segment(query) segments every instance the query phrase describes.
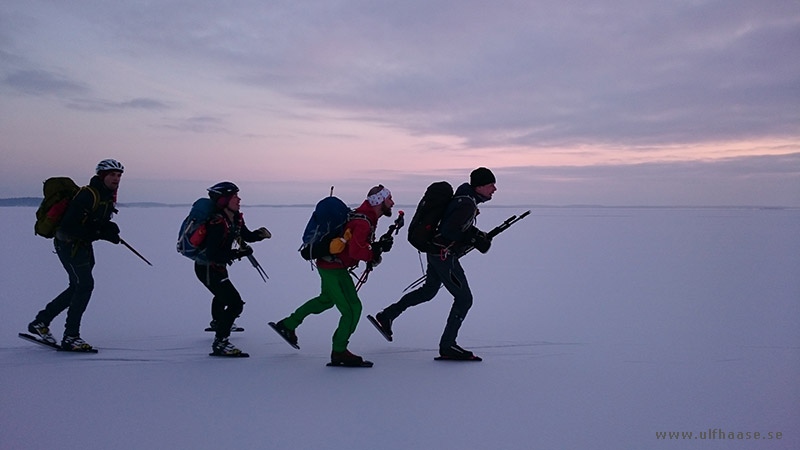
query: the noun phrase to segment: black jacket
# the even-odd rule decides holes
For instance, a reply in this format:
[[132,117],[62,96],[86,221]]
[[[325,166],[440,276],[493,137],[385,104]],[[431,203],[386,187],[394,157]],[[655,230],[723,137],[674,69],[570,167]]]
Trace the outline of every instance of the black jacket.
[[212,216],[207,225],[206,246],[206,253],[209,261],[215,265],[225,265],[237,257],[237,251],[232,248],[234,241],[241,236],[245,242],[255,242],[260,240],[259,236],[255,233],[247,228],[244,222],[243,216],[241,212],[234,213],[233,220],[230,220],[225,212],[219,211]]
[[117,212],[115,205],[116,192],[108,189],[99,176],[93,176],[90,181],[89,186],[82,188],[69,204],[56,233],[56,238],[63,241],[80,241],[90,243],[99,239],[103,231],[110,227],[112,215]]
[[443,247],[449,247],[451,252],[460,254],[472,245],[471,241],[479,231],[475,225],[478,212],[478,205],[487,199],[479,195],[469,183],[464,183],[456,189],[453,198],[450,202],[440,223],[437,236],[434,242]]

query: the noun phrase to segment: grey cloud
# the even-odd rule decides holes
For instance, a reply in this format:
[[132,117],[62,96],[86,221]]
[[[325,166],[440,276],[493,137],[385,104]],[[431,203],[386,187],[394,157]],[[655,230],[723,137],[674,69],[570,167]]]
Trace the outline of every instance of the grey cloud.
[[222,118],[210,116],[196,116],[183,119],[166,120],[164,124],[158,126],[167,129],[197,133],[228,133],[227,122]]
[[[315,35],[331,34],[331,49],[350,48],[341,61],[325,59],[307,61],[324,80],[304,72],[292,80],[271,68],[264,84],[321,105],[349,111],[359,119],[379,120],[409,128],[418,133],[445,133],[465,137],[469,146],[504,145],[566,145],[585,142],[623,144],[661,144],[775,136],[796,136],[800,130],[800,110],[795,106],[800,98],[800,64],[794,53],[800,41],[800,13],[773,2],[755,7],[742,3],[714,3],[698,7],[637,5],[629,11],[618,8],[601,9],[582,13],[577,9],[550,5],[543,14],[535,14],[539,4],[505,13],[493,11],[478,22],[465,20],[474,35],[461,31],[459,13],[448,19],[425,18],[401,35],[400,26],[380,28],[375,24],[386,16],[356,17],[353,28],[362,32],[323,29]],[[415,55],[405,43],[421,45]],[[310,45],[305,39],[298,38],[299,47]],[[550,22],[543,19],[548,12],[555,13]]]
[[[251,2],[186,4],[182,2],[134,6],[108,1],[80,11],[94,22],[117,24],[108,35],[123,42],[126,54],[139,58],[154,55],[224,73],[226,79],[300,99],[311,105],[342,112],[357,120],[377,121],[418,134],[450,134],[463,138],[469,147],[515,145],[531,147],[588,143],[652,145],[800,134],[800,85],[800,58],[795,57],[800,41],[800,11],[788,1],[713,0],[699,3],[614,0],[609,2],[509,1],[501,4],[465,0],[453,1],[274,3]],[[62,12],[75,14],[71,7]]]
[[86,98],[81,99],[72,99],[67,103],[67,107],[79,110],[88,111],[103,112],[117,110],[133,110],[137,109],[141,110],[156,111],[171,109],[170,104],[159,100],[144,98],[138,98],[125,101],[116,102]]
[[[744,206],[795,206],[800,204],[800,191],[796,188],[800,183],[800,153],[783,155],[755,156],[729,158],[713,161],[697,161],[648,163],[629,165],[609,165],[586,167],[521,167],[510,169],[495,169],[499,188],[502,192],[505,186],[514,186],[518,190],[511,192],[505,191],[503,197],[506,202],[528,202],[536,204],[592,204],[610,206],[654,205],[719,206],[725,205]],[[519,190],[519,186],[526,186],[524,191]],[[614,203],[624,199],[624,204]]]
[[84,84],[70,79],[64,76],[51,72],[40,70],[20,70],[7,75],[3,80],[3,84],[23,93],[42,96],[46,95],[63,96],[88,93],[89,88]]
[[170,106],[166,103],[161,101],[147,98],[138,98],[118,103],[117,106],[124,109],[135,109],[156,110],[160,110],[169,109]]

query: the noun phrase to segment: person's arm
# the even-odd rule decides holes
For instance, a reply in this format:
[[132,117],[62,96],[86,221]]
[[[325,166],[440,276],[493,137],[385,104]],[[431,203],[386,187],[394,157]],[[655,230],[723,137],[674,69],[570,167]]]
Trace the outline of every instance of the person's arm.
[[368,262],[373,260],[374,254],[369,242],[371,233],[371,228],[367,221],[363,219],[353,219],[348,225],[352,232],[352,236],[347,245],[349,256],[355,260],[366,261]]
[[81,189],[75,197],[71,200],[63,217],[59,225],[59,234],[69,240],[96,241],[99,237],[99,231],[91,226],[90,217],[95,201],[94,194],[88,189]]

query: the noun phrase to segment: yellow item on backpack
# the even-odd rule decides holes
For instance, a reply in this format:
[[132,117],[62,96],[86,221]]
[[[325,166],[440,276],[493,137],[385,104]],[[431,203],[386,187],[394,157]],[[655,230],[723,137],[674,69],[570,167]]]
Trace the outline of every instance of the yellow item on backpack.
[[331,240],[329,248],[331,255],[335,255],[343,252],[347,243],[352,237],[352,232],[349,228],[345,230],[342,236]]

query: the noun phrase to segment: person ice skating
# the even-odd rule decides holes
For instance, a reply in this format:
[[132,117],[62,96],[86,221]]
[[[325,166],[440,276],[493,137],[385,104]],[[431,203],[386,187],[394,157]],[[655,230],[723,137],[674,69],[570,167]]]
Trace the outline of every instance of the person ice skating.
[[437,251],[426,253],[427,263],[425,283],[417,289],[406,294],[398,301],[375,315],[374,324],[389,341],[392,336],[392,322],[407,309],[433,299],[443,284],[453,297],[453,302],[439,345],[440,359],[479,360],[472,352],[464,349],[457,344],[457,336],[462,323],[473,303],[473,297],[464,271],[458,258],[472,246],[484,254],[490,249],[491,239],[475,226],[479,204],[490,200],[496,190],[494,174],[488,168],[480,167],[471,172],[469,183],[465,183],[457,188],[445,211],[434,240]]
[[93,241],[103,240],[116,244],[120,243],[119,228],[111,219],[113,214],[117,212],[115,205],[117,192],[124,169],[121,163],[113,159],[106,159],[99,162],[88,186],[81,189],[69,203],[56,231],[53,242],[55,251],[69,278],[69,286],[38,313],[35,318],[28,326],[28,330],[38,338],[52,345],[57,345],[56,341],[49,328],[52,321],[65,310],[67,311],[64,333],[60,345],[63,350],[76,351],[93,351],[93,347],[81,338],[81,321],[92,294],[94,286],[92,271],[95,264]]
[[373,364],[348,350],[349,339],[356,329],[363,308],[348,269],[358,265],[359,261],[371,262],[375,266],[381,262],[381,254],[390,251],[393,243],[391,236],[386,239],[375,242],[375,230],[379,218],[383,216],[391,217],[394,203],[390,191],[381,185],[377,185],[370,190],[366,199],[357,209],[345,226],[345,235],[351,235],[343,251],[334,257],[327,257],[315,259],[321,282],[321,291],[320,295],[307,301],[289,316],[276,323],[274,328],[291,344],[297,348],[296,328],[311,314],[319,314],[335,306],[342,315],[332,338],[331,365],[350,366],[369,366]]
[[264,227],[251,231],[246,226],[240,208],[239,188],[233,182],[219,182],[207,189],[209,197],[215,204],[215,209],[207,222],[205,240],[207,263],[196,261],[194,268],[197,278],[213,295],[211,311],[215,334],[212,346],[212,356],[249,356],[228,341],[234,321],[243,311],[244,302],[229,278],[227,266],[235,260],[252,254],[253,249],[248,246],[233,248],[233,243],[240,239],[246,242],[257,242],[271,237],[271,233]]

